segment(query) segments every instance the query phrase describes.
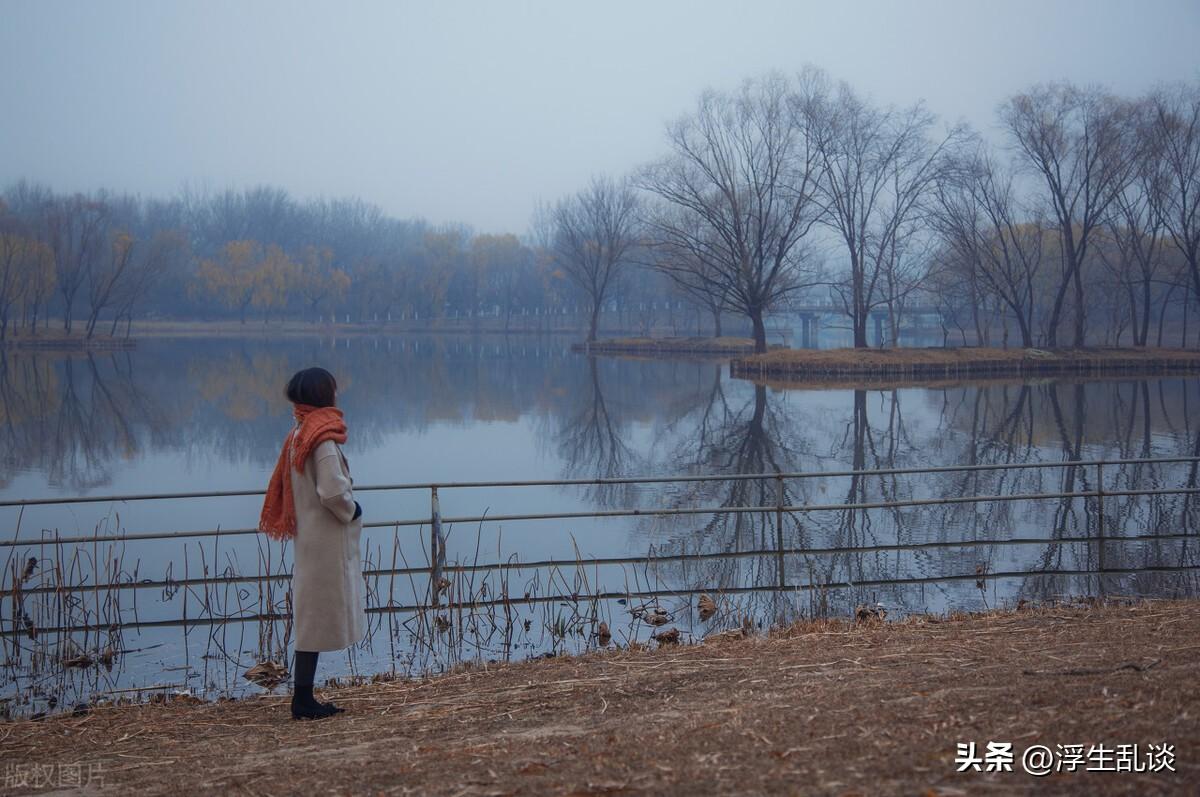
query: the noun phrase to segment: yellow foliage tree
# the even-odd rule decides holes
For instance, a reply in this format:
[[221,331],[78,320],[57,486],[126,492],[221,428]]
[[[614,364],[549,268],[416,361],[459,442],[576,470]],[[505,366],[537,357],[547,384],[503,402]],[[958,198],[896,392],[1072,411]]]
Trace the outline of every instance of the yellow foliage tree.
[[264,311],[264,323],[272,309],[282,309],[287,305],[289,292],[297,281],[298,267],[279,246],[273,244],[267,247],[264,257],[253,270],[251,304]]
[[252,240],[239,240],[226,243],[219,252],[216,259],[202,261],[197,272],[199,290],[214,298],[226,307],[239,313],[241,323],[245,323],[245,314],[255,295],[258,267],[262,258],[262,245]]
[[440,319],[444,313],[448,288],[457,260],[461,255],[465,244],[466,234],[462,229],[448,228],[444,230],[427,232],[423,240],[426,263],[426,268],[421,288],[429,307],[429,311],[434,319]]

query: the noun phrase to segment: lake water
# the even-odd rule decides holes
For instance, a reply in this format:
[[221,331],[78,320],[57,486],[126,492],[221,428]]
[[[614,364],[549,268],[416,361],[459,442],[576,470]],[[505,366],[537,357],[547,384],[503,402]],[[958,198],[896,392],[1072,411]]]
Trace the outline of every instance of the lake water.
[[[350,431],[345,449],[357,486],[439,482],[584,479],[647,475],[819,472],[1200,456],[1200,379],[1011,382],[881,390],[779,390],[729,378],[727,362],[592,359],[570,352],[568,339],[410,336],[403,338],[146,340],[133,351],[82,355],[4,351],[0,364],[0,500],[263,489],[292,420],[282,389],[291,372],[315,364],[335,372]],[[510,564],[508,569],[447,570],[446,600],[474,605],[437,612],[413,610],[428,599],[429,526],[393,526],[391,521],[429,518],[430,492],[361,491],[368,528],[364,544],[370,576],[371,639],[346,654],[324,656],[319,676],[445,668],[461,658],[515,658],[593,646],[598,621],[607,621],[618,644],[653,633],[637,605],[654,602],[687,637],[804,614],[847,614],[860,604],[882,604],[890,614],[979,608],[1066,596],[1178,596],[1197,592],[1196,495],[1169,494],[920,505],[787,513],[780,529],[774,512],[490,521],[447,525],[447,565]],[[42,541],[5,547],[3,619],[5,670],[0,696],[12,713],[53,708],[101,693],[160,685],[207,695],[245,691],[241,672],[262,658],[286,659],[288,623],[268,616],[287,612],[286,582],[259,578],[288,572],[287,551],[257,535],[53,544],[63,538],[251,528],[261,499],[249,497],[0,508],[0,538]],[[1095,490],[1099,474],[1107,491],[1197,488],[1196,462],[1081,467],[787,479],[784,498],[788,506],[889,503],[957,496],[1043,495]],[[687,483],[440,489],[441,511],[447,518],[668,508],[771,506],[778,501],[777,482],[719,480]],[[65,658],[107,653],[113,666],[56,667]],[[695,601],[701,590],[719,598],[716,616],[701,619]],[[95,586],[149,581],[137,591]]]

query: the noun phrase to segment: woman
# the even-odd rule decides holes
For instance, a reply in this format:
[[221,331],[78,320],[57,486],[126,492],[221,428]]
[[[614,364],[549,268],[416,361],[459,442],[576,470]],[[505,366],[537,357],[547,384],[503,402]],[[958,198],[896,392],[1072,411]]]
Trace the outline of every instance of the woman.
[[321,368],[309,368],[296,373],[287,384],[286,397],[293,403],[296,424],[285,441],[266,494],[259,528],[274,539],[294,541],[292,601],[295,644],[294,691],[290,710],[294,719],[323,719],[344,710],[331,703],[318,702],[312,693],[318,653],[346,648],[363,637],[365,620],[360,542],[362,526],[360,505],[354,500],[347,462],[339,447],[348,437],[342,413],[335,405],[337,385],[333,375]]

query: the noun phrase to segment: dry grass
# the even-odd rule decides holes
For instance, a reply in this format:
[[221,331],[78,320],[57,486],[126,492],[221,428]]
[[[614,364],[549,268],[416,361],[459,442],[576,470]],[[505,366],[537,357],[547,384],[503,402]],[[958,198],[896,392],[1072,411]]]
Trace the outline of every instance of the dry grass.
[[1149,374],[1200,371],[1200,351],[1162,348],[1099,348],[1046,350],[1038,349],[954,348],[892,348],[888,349],[777,350],[738,359],[730,365],[734,377],[764,379],[793,384],[844,382],[923,382],[969,378],[1130,373]]
[[1200,362],[1200,351],[1172,348],[1100,348],[1068,349],[974,348],[932,347],[928,348],[879,348],[812,350],[782,349],[755,356],[754,361],[767,363],[887,365],[900,363],[911,364],[930,364],[988,362],[1127,360]]
[[[198,706],[174,704],[99,709],[90,715],[0,724],[0,754],[5,762],[101,764],[106,785],[120,793],[425,793],[462,795],[775,793],[868,794],[1013,794],[1047,789],[1084,794],[1191,794],[1200,775],[1199,616],[1192,602],[1158,602],[1129,605],[1056,607],[950,619],[918,618],[887,624],[810,623],[767,636],[466,669],[438,678],[368,684],[331,693],[350,713],[321,723],[292,722],[283,696]],[[955,773],[956,742],[1011,741],[1018,753],[1031,744],[1174,743],[1177,773],[1063,773],[1040,779],[1017,773]]]
[[[1071,385],[1113,381],[1114,377],[1111,373],[1100,372],[1083,374],[1076,373],[1037,375],[967,376],[938,378],[888,377],[800,377],[754,376],[742,377],[756,384],[779,390],[801,389],[806,390],[844,390],[861,388],[875,391],[884,391],[917,387],[935,390],[969,387],[994,387],[1013,386],[1017,387],[1041,384]],[[1172,378],[1173,374],[1148,372],[1136,377],[1139,381]]]

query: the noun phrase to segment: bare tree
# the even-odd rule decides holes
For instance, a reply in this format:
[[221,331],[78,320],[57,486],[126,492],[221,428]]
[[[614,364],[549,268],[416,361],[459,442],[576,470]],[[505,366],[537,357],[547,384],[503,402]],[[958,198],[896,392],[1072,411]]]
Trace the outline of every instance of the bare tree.
[[931,274],[930,257],[934,241],[926,232],[924,220],[915,218],[902,225],[891,238],[891,242],[879,259],[879,267],[882,275],[881,304],[886,307],[889,324],[888,345],[897,346],[900,336],[900,321],[912,298],[920,294]]
[[1200,302],[1200,81],[1161,89],[1151,97],[1153,145],[1162,165],[1164,176],[1163,205],[1163,222],[1174,244],[1186,260],[1196,298]]
[[954,251],[960,262],[967,263],[984,290],[998,298],[1011,312],[1018,324],[1024,348],[1032,347],[1036,288],[1046,246],[1043,224],[1022,220],[1013,184],[1013,175],[997,164],[982,145],[973,152],[946,168],[937,185],[938,212],[932,216],[935,226],[948,247]]
[[71,333],[74,302],[93,264],[108,254],[105,250],[108,209],[105,203],[78,194],[55,202],[46,215],[47,238],[54,255],[58,290],[63,300],[64,330]]
[[943,246],[934,253],[929,283],[942,330],[943,346],[948,346],[951,325],[958,331],[962,344],[967,345],[966,322],[974,321],[977,339],[982,339],[982,320],[979,310],[983,303],[982,290],[980,286],[978,262],[974,251],[965,252],[961,249],[944,241]]
[[93,337],[100,315],[109,305],[122,289],[122,285],[130,272],[137,241],[131,234],[123,230],[114,230],[108,243],[106,256],[89,258],[85,270],[90,306],[86,326],[86,337],[89,339]]
[[114,335],[121,320],[126,321],[126,336],[129,334],[135,305],[145,300],[147,296],[166,274],[176,267],[183,257],[187,248],[186,236],[179,230],[158,230],[152,238],[137,248],[125,279],[114,293],[113,300],[114,313],[110,335]]
[[[656,245],[652,239],[647,249],[647,266],[666,276],[683,295],[708,311],[712,319],[714,337],[722,337],[722,316],[729,307],[730,282],[710,262],[699,258],[690,250],[668,245]],[[699,217],[681,208],[660,203],[650,209],[650,214],[647,219],[647,229],[652,230],[659,224],[672,217],[670,224],[677,228],[692,227],[691,234],[699,238],[703,233],[703,224]]]
[[765,314],[787,296],[807,286],[804,278],[813,274],[801,244],[820,216],[820,206],[814,196],[820,171],[810,97],[804,85],[797,92],[783,75],[773,74],[746,82],[734,93],[705,92],[695,112],[674,123],[667,132],[673,153],[642,171],[641,185],[662,200],[662,206],[648,218],[649,237],[658,251],[657,266],[690,292],[708,296],[718,307],[723,296],[730,307],[746,314],[752,322],[756,351],[766,351]]
[[1115,200],[1097,249],[1100,259],[1115,278],[1126,299],[1135,345],[1146,346],[1152,312],[1153,288],[1159,270],[1163,263],[1162,252],[1164,216],[1163,209],[1167,175],[1152,128],[1153,112],[1149,103],[1142,103],[1131,117],[1131,134],[1138,149],[1132,176]]
[[571,280],[582,290],[590,304],[589,343],[596,341],[599,316],[605,299],[615,282],[630,264],[632,251],[638,239],[637,226],[638,201],[629,181],[598,177],[584,190],[559,202],[551,213],[553,251],[558,262]]
[[1085,345],[1086,317],[1082,271],[1094,231],[1101,225],[1129,178],[1135,159],[1128,124],[1129,104],[1098,88],[1080,88],[1065,82],[1036,87],[1011,98],[1001,107],[1001,117],[1025,166],[1040,178],[1061,240],[1061,267],[1049,321],[1048,344],[1055,346],[1068,290],[1074,287],[1074,346]]
[[855,348],[868,346],[867,325],[870,312],[887,301],[884,279],[890,261],[907,226],[922,212],[922,204],[944,161],[942,154],[959,141],[963,132],[955,127],[936,143],[929,137],[936,118],[919,104],[903,110],[876,108],[843,83],[831,90],[824,75],[816,72],[813,83],[817,88],[813,95],[814,117],[824,130],[818,137],[824,176],[819,185],[828,212],[823,219],[845,243],[849,262],[849,283],[835,286],[852,321]]

